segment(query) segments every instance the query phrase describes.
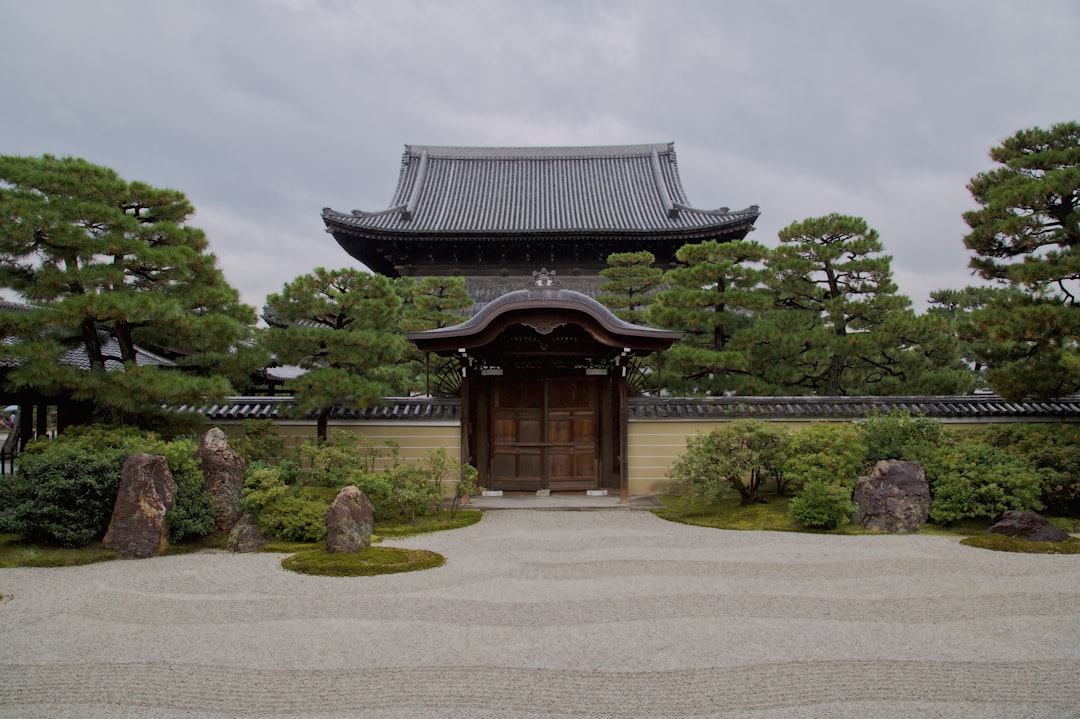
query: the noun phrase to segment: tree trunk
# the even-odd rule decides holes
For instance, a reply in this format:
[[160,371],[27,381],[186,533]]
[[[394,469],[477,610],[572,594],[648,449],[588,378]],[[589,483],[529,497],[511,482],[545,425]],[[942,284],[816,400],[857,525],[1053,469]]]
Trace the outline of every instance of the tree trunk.
[[327,439],[327,435],[328,421],[330,412],[330,408],[322,408],[318,410],[317,419],[317,439],[321,442],[325,442]]
[[842,394],[842,377],[846,362],[846,354],[834,354],[831,359],[828,371],[826,376],[825,393],[826,396],[837,396]]

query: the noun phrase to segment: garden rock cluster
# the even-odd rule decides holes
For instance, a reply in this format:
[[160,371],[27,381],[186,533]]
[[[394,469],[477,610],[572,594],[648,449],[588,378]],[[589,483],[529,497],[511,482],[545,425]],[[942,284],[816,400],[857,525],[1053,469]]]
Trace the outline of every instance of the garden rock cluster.
[[177,493],[177,485],[167,466],[165,457],[158,455],[136,454],[129,457],[123,464],[120,484],[112,517],[103,541],[103,546],[126,559],[154,557],[164,544],[167,533],[166,512],[174,506]]
[[1070,535],[1066,532],[1052,525],[1041,515],[1035,512],[1011,510],[1004,513],[1002,520],[990,527],[986,533],[996,533],[1029,541],[1058,542],[1068,540]]
[[224,432],[216,427],[210,429],[203,438],[196,455],[204,474],[204,489],[210,497],[216,511],[216,527],[218,532],[229,533],[244,514],[242,490],[244,483],[245,460],[229,446]]
[[860,478],[856,484],[853,499],[857,507],[855,522],[868,529],[892,533],[916,533],[928,519],[931,501],[930,489],[925,472],[919,462],[892,460],[885,460],[877,463],[869,476]]
[[326,540],[326,551],[330,553],[357,553],[364,547],[370,546],[374,520],[374,509],[367,497],[356,486],[347,486],[340,491],[327,511],[326,520],[327,535]]

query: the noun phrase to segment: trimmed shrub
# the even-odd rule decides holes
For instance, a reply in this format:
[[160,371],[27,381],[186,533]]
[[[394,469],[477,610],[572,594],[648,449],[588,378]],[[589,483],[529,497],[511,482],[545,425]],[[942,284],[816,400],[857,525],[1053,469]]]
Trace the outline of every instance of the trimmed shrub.
[[811,424],[795,433],[789,440],[784,467],[785,473],[792,485],[802,487],[812,483],[843,484],[850,492],[863,469],[863,459],[866,452],[861,440],[861,434],[858,428],[848,423],[829,423],[820,422]]
[[982,441],[1022,457],[1040,470],[1040,498],[1048,512],[1080,518],[1080,426],[1067,424],[1008,424],[991,426],[981,430],[978,436]]
[[71,429],[55,439],[32,442],[20,456],[17,474],[0,479],[0,527],[32,541],[71,547],[81,546],[103,536],[111,518],[124,461],[132,454],[146,453],[164,456],[178,488],[175,506],[165,515],[170,527],[169,541],[208,534],[214,527],[214,514],[210,500],[202,490],[203,474],[194,458],[197,445],[189,439],[167,442],[135,429],[95,425]]
[[931,487],[932,499],[930,517],[936,524],[947,525],[966,518],[994,521],[1007,510],[1040,510],[1040,477],[1037,469],[1021,457],[996,447],[976,442],[963,442],[941,448],[930,457],[924,465]]
[[258,517],[258,524],[261,531],[267,536],[294,542],[323,542],[326,537],[326,515],[329,505],[323,502],[293,495],[289,493],[263,508]]
[[119,485],[121,468],[126,455],[122,449],[116,447],[93,450],[83,444],[42,440],[31,444],[20,457],[17,473],[0,478],[0,529],[21,535],[28,541],[59,545],[63,547],[81,547],[104,535],[111,517]]
[[687,485],[692,494],[712,500],[719,498],[728,486],[740,493],[742,505],[760,501],[759,492],[766,478],[778,476],[788,439],[787,431],[757,420],[738,420],[724,425],[707,433],[700,433],[688,441],[686,450],[673,464],[668,476]]
[[898,460],[921,461],[935,451],[945,440],[945,430],[937,420],[923,416],[914,416],[906,412],[897,412],[888,414],[876,414],[858,424],[865,451],[864,462],[868,468],[883,460]]
[[788,509],[789,515],[793,521],[806,528],[831,530],[850,522],[850,518],[856,510],[856,506],[851,499],[851,488],[844,483],[831,483],[819,480],[811,480],[804,485],[800,494],[789,502]]
[[283,482],[278,469],[255,461],[247,470],[243,492],[244,509],[256,517],[261,532],[267,536],[288,541],[303,542],[320,542],[326,538],[325,518],[329,504],[325,501],[297,494],[299,488],[291,488]]

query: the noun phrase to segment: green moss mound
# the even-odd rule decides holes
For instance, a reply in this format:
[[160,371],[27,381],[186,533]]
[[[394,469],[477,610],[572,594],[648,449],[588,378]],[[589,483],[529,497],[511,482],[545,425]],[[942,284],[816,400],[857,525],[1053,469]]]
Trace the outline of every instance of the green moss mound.
[[1025,540],[996,533],[973,536],[960,541],[963,545],[997,551],[1044,554],[1080,554],[1080,538],[1073,537],[1061,542],[1042,542]]
[[345,577],[371,576],[423,570],[443,566],[446,557],[428,550],[417,550],[389,547],[367,547],[356,553],[329,553],[323,548],[306,550],[285,558],[281,563],[286,570],[309,575]]

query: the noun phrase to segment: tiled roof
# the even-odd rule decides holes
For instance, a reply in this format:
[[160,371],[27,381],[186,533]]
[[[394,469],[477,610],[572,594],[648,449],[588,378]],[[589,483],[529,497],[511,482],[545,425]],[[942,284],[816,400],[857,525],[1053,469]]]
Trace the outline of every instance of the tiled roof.
[[735,397],[690,399],[670,398],[632,398],[627,405],[630,419],[718,420],[747,418],[769,420],[856,419],[874,415],[901,412],[943,419],[962,419],[975,420],[993,418],[1023,419],[1040,418],[1074,418],[1080,420],[1080,397],[1069,397],[1047,402],[1035,401],[1008,402],[992,394],[966,396],[825,397]]
[[[755,419],[781,421],[858,419],[878,413],[904,412],[941,419],[978,420],[1018,420],[1033,419],[1080,420],[1080,397],[1075,396],[1047,402],[1033,401],[1009,402],[992,395],[966,396],[886,397],[737,397],[715,398],[631,398],[628,403],[628,418],[640,420],[714,420]],[[460,421],[460,400],[413,397],[408,398],[386,398],[385,404],[363,410],[336,407],[330,417],[337,420]],[[251,419],[286,419],[293,401],[292,397],[233,397],[220,404],[201,407],[183,406],[180,410],[200,412],[210,420]]]
[[643,145],[575,147],[491,148],[406,145],[397,187],[388,209],[372,212],[356,210],[349,214],[325,208],[322,215],[330,231],[341,229],[382,234],[568,234],[591,233],[620,234],[701,231],[743,226],[748,229],[760,214],[757,205],[733,212],[726,208],[708,210],[691,207],[681,184],[673,143]]
[[[460,419],[460,400],[424,398],[385,398],[386,403],[361,410],[345,407],[334,407],[330,416],[331,420],[361,420],[376,421],[385,420],[408,421],[456,421]],[[290,419],[290,409],[294,402],[292,397],[232,397],[220,404],[198,407],[187,405],[176,407],[180,411],[196,411],[212,420],[247,419]]]

